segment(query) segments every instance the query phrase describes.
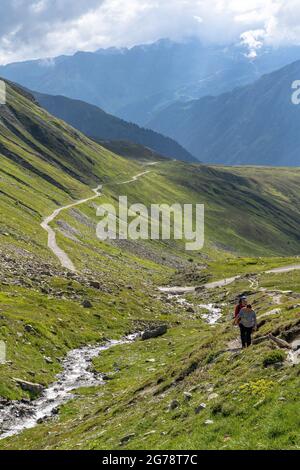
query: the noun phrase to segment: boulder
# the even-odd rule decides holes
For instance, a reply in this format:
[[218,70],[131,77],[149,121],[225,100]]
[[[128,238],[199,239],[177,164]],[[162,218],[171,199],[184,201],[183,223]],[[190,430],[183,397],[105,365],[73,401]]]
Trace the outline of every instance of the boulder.
[[40,394],[43,392],[44,388],[41,384],[38,384],[26,381],[21,379],[16,378],[12,379],[25,391],[29,391],[31,393],[39,395]]
[[92,304],[89,300],[85,300],[82,302],[82,306],[87,309],[90,308],[94,307],[93,306]]
[[163,335],[167,332],[167,328],[168,329],[166,325],[162,325],[157,327],[145,330],[142,334],[141,339],[144,340],[145,340],[158,337]]

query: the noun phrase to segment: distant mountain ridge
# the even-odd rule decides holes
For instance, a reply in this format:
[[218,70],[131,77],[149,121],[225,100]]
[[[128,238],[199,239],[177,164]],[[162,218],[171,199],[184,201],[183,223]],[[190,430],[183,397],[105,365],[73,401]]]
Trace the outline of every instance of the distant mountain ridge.
[[151,128],[158,130],[171,137],[176,135],[177,140],[203,162],[236,165],[245,164],[283,166],[300,166],[300,107],[292,103],[292,84],[295,80],[300,79],[300,60],[275,72],[265,75],[253,84],[238,88],[233,91],[216,97],[210,96],[184,104],[178,103],[171,106],[159,114],[150,124]]
[[252,82],[264,74],[275,70],[300,58],[300,47],[292,47],[276,49],[262,48],[254,62],[246,57],[247,49],[240,45],[204,45],[197,39],[190,39],[179,43],[164,39],[152,44],[136,46],[132,48],[118,48],[101,49],[95,52],[79,52],[71,56],[61,56],[53,59],[22,62],[0,67],[0,75],[33,90],[52,95],[61,95],[91,103],[119,117],[146,127],[156,114],[174,102],[183,102],[209,95],[217,95]]
[[95,140],[100,141],[125,141],[147,147],[165,157],[190,162],[197,162],[197,159],[194,157],[173,139],[164,136],[152,130],[142,128],[132,123],[129,123],[105,112],[102,109],[79,100],[74,100],[61,96],[53,96],[32,92],[39,103],[43,107],[51,114],[61,119]]

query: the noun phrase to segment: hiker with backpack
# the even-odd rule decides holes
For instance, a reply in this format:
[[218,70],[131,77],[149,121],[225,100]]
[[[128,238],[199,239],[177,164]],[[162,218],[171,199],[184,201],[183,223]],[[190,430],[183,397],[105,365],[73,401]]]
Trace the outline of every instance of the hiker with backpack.
[[249,347],[252,342],[252,335],[253,331],[256,331],[257,327],[257,319],[256,314],[249,303],[246,307],[241,308],[237,316],[235,317],[234,324],[238,324],[240,328],[242,347],[243,348]]

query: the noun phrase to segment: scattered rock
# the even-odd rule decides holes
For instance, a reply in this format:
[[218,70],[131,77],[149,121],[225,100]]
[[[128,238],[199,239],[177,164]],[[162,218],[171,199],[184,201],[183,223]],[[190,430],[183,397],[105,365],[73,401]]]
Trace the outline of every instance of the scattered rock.
[[29,333],[34,333],[35,331],[32,325],[28,324],[27,323],[24,327],[25,331]]
[[113,377],[106,374],[104,374],[103,376],[102,374],[102,378],[104,381],[108,381],[113,380]]
[[44,356],[45,362],[48,364],[53,364],[53,360],[49,357]]
[[82,306],[87,309],[90,308],[94,307],[93,306],[92,304],[89,300],[85,300],[82,302]]
[[170,404],[169,405],[169,410],[172,410],[170,411],[174,410],[180,406],[180,404],[178,400],[172,400]]
[[192,398],[192,394],[188,392],[184,392],[183,394],[186,401],[190,401]]
[[144,434],[144,438],[145,437],[155,434],[156,432],[157,431],[154,430],[150,431]]
[[218,398],[219,394],[217,393],[212,393],[208,396],[208,400],[213,400],[217,398]]
[[93,288],[100,290],[101,287],[101,283],[98,281],[92,281],[94,280],[90,281],[90,286]]
[[213,420],[209,420],[209,419],[204,422],[205,425],[209,425],[214,424],[214,421]]
[[189,313],[195,313],[195,311],[193,307],[191,306],[190,306],[185,310]]
[[40,418],[37,420],[37,424],[39,425],[44,423],[46,419],[46,417],[42,417],[44,418]]
[[135,433],[130,433],[132,434],[129,434],[125,436],[122,439],[121,437],[120,444],[121,445],[123,445],[127,443],[132,439],[135,437]]
[[206,406],[206,404],[205,403],[201,403],[200,405],[195,408],[195,414],[199,414],[201,411],[205,410]]

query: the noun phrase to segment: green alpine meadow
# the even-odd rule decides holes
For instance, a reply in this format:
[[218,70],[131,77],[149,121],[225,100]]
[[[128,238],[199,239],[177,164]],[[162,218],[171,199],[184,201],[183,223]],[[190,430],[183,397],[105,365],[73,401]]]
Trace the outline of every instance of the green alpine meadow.
[[263,2],[263,10],[250,0],[238,8],[235,3],[166,1],[164,7],[150,0],[138,3],[120,1],[30,2],[4,2],[0,7],[0,267],[0,451],[56,451],[99,451],[107,460],[101,463],[137,466],[136,451],[146,451],[155,456],[214,451],[294,451],[300,449],[300,231],[299,107],[293,98],[300,87],[300,36],[289,2]]
[[[28,93],[11,84],[7,84],[8,100],[6,107],[1,109],[1,294],[1,338],[7,345],[6,363],[1,365],[1,411],[12,404],[24,403],[19,410],[25,424],[30,408],[63,371],[69,352],[87,346],[103,345],[112,340],[120,340],[129,335],[166,326],[166,333],[143,341],[138,337],[126,344],[116,344],[91,359],[90,367],[101,382],[80,387],[49,416],[41,417],[35,425],[2,439],[0,449],[293,449],[299,445],[299,371],[297,351],[293,352],[293,343],[299,344],[300,326],[300,272],[288,268],[298,264],[300,211],[299,187],[300,171],[295,169],[209,167],[205,165],[176,162],[162,159],[153,166],[146,153],[141,160],[124,158],[111,152],[44,111]],[[96,206],[102,202],[116,204],[121,190],[130,200],[145,204],[154,203],[194,202],[206,204],[205,248],[198,252],[186,252],[181,241],[122,240],[100,241],[96,235],[97,218]],[[259,328],[255,336],[255,345],[245,351],[240,349],[237,328],[232,326],[232,313],[237,296],[245,292],[257,311]],[[41,227],[41,221],[58,207],[66,206],[93,195],[91,189],[103,183],[103,196],[61,212],[51,225],[61,247],[76,266],[76,272],[67,271],[47,246],[47,234]],[[2,435],[20,424],[13,414],[0,421]],[[173,296],[163,289],[171,286],[197,287],[197,291]],[[205,285],[239,275],[230,285],[209,288]],[[220,309],[219,319],[212,324],[207,320],[213,308]],[[147,173],[131,183],[118,185],[149,169]],[[269,339],[268,334],[285,341],[284,347]],[[276,273],[273,269],[286,267],[288,271]],[[249,426],[256,430],[249,439]]]

